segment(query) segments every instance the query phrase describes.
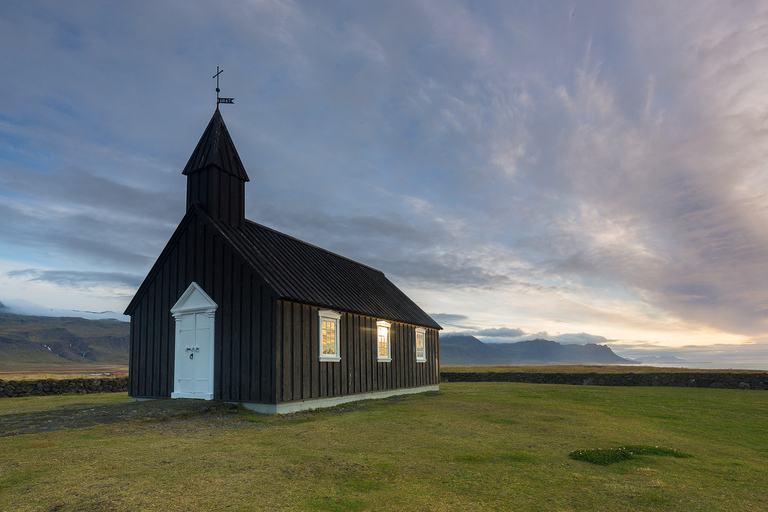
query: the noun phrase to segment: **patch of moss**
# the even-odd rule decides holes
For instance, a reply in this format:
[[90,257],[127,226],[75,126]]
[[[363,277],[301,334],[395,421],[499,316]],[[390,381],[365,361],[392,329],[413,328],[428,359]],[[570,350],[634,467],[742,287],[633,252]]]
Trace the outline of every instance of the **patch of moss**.
[[687,458],[692,456],[672,449],[655,446],[639,445],[626,445],[620,447],[604,449],[593,449],[577,450],[570,453],[569,458],[576,460],[583,461],[599,465],[606,466],[614,463],[632,459],[638,456],[652,455],[663,456],[670,456],[678,458]]

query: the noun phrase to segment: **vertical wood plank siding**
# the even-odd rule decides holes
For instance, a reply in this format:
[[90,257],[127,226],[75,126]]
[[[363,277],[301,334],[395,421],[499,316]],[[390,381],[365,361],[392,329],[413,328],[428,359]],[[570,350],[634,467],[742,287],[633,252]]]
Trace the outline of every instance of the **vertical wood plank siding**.
[[221,172],[213,166],[187,175],[187,205],[198,202],[215,218],[237,225],[241,225],[243,221],[245,212],[244,197],[244,181],[230,174]]
[[[233,316],[232,311],[232,273],[231,257],[230,252],[226,246],[222,246],[222,253],[220,263],[223,269],[223,278],[222,283],[229,283],[229,286],[224,287],[220,300],[214,299],[219,306],[216,312],[216,319],[222,324],[217,326],[218,333],[217,344],[220,350],[220,358],[221,364],[219,373],[221,381],[221,385],[218,391],[219,396],[231,396],[231,379],[232,375],[231,368],[232,362],[231,351],[233,343],[231,339],[227,339],[226,333],[229,332],[231,336],[236,336],[235,330],[232,325]],[[216,397],[216,389],[214,393]]]
[[170,397],[173,387],[175,356],[175,321],[170,310],[192,281],[198,282],[219,306],[215,318],[214,381],[214,399],[259,402],[272,402],[276,396],[273,361],[274,351],[270,341],[274,338],[274,300],[265,284],[230,246],[203,221],[194,219],[174,235],[179,237],[169,244],[169,252],[153,270],[152,281],[137,304],[131,322],[129,394],[134,397],[159,398]]
[[427,362],[416,362],[415,347],[415,332],[416,326],[393,322],[390,329],[391,362],[377,362],[377,333],[376,318],[342,312],[338,325],[340,362],[322,362],[318,361],[319,349],[319,324],[318,313],[321,308],[284,300],[276,300],[277,311],[276,318],[278,347],[276,380],[278,393],[275,399],[276,403],[334,396],[343,396],[368,392],[439,384],[438,330],[427,328],[425,339]]

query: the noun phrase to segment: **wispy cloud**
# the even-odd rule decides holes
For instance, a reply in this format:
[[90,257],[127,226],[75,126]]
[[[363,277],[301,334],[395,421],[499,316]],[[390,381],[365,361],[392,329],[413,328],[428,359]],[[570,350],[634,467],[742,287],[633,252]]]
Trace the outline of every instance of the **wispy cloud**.
[[101,287],[118,285],[116,286],[131,288],[138,288],[143,278],[135,275],[119,273],[76,271],[30,269],[24,269],[11,271],[6,274],[8,277],[36,281],[41,281],[54,284],[65,287],[80,289],[87,289],[96,286]]
[[513,328],[501,327],[503,328],[492,328],[479,330],[475,335],[479,336],[501,338],[514,338],[519,337],[524,335],[524,333],[521,329]]

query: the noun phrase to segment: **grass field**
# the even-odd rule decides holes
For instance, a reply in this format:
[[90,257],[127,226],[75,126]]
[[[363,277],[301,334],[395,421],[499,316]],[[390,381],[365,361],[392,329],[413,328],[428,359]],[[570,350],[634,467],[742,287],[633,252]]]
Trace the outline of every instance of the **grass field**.
[[[174,510],[467,510],[768,511],[768,441],[768,392],[718,389],[565,386],[510,383],[442,383],[440,392],[368,402],[341,409],[277,417],[225,411],[164,421],[137,421],[41,434],[0,437],[0,510],[69,511]],[[125,394],[0,399],[0,416],[41,410],[127,402]],[[646,455],[604,466],[569,459],[572,451],[624,446],[641,445],[679,450],[691,458]]]
[[93,375],[110,374],[128,374],[128,365],[70,364],[66,365],[58,364],[9,364],[4,362],[0,364],[0,380],[27,380],[50,379],[60,379],[81,378]]
[[594,373],[605,374],[628,373],[733,373],[765,373],[765,370],[719,369],[706,369],[674,367],[660,367],[636,365],[597,365],[564,364],[560,365],[529,365],[509,366],[505,365],[491,366],[449,366],[441,365],[441,372],[467,372],[490,373],[506,372],[517,373]]
[[[725,373],[729,372],[746,373],[765,373],[761,370],[738,370],[670,368],[634,365],[630,366],[608,365],[524,365],[522,366],[442,366],[440,371],[451,372],[484,372],[488,373],[501,372],[546,373],[659,373],[667,372],[682,373]],[[72,363],[64,364],[44,364],[10,363],[3,361],[0,365],[0,380],[32,380],[50,378],[61,379],[81,377],[97,374],[112,373],[128,374],[128,365],[120,365],[78,364]]]

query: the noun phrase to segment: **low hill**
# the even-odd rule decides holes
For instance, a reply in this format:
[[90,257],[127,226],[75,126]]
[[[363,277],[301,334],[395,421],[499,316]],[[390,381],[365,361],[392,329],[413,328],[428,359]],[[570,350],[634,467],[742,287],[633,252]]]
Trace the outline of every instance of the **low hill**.
[[636,362],[616,355],[608,346],[595,344],[575,345],[563,345],[554,341],[540,339],[509,343],[487,344],[469,335],[449,335],[440,337],[440,362],[442,366],[482,365],[557,364],[624,364]]
[[74,317],[47,317],[18,315],[0,312],[0,361],[4,364],[84,364],[109,364],[124,365],[128,364],[128,353],[130,324],[114,320],[90,320]]

